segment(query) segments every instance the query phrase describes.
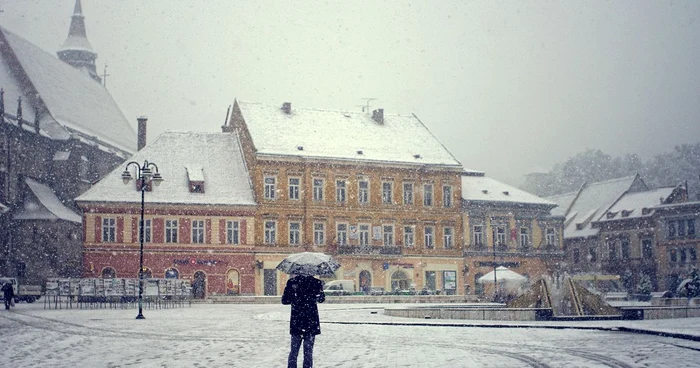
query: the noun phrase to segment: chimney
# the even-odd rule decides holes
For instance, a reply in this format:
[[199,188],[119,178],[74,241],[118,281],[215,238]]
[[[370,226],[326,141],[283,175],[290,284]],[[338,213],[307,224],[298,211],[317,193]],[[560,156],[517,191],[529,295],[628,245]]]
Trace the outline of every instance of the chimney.
[[281,109],[285,114],[291,114],[291,102],[284,102]]
[[380,124],[384,124],[384,120],[383,109],[378,109],[373,111],[372,118],[374,120],[378,123]]
[[147,135],[146,136],[147,130],[147,118],[143,116],[137,118],[138,124],[138,141],[137,145],[138,151],[139,151],[145,147]]

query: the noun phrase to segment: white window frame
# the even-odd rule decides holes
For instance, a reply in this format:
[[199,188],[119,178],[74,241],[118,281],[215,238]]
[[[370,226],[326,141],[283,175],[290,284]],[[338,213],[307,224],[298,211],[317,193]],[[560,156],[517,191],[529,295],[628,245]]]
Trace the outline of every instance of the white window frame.
[[102,218],[102,224],[101,228],[102,236],[101,242],[108,243],[115,243],[116,239],[117,229],[116,218],[110,217]]
[[[363,179],[358,181],[358,203],[362,204],[366,204],[369,203],[369,192],[370,188],[368,180]],[[365,187],[363,189],[363,185],[364,183]]]
[[336,243],[343,246],[348,244],[348,227],[349,227],[347,223],[337,223],[336,226]]
[[429,207],[433,206],[434,199],[434,195],[433,191],[434,189],[433,184],[424,184],[423,187],[423,204],[425,207]]
[[444,227],[443,230],[443,235],[444,247],[447,249],[453,249],[454,247],[454,228],[452,227]]
[[519,229],[519,243],[521,247],[528,247],[530,244],[530,239],[529,230],[527,227],[521,226]]
[[264,221],[264,243],[267,244],[276,244],[276,239],[277,221],[271,220],[268,220]]
[[325,183],[325,180],[322,178],[312,178],[313,200],[316,201],[323,201],[324,196],[323,195]]
[[235,221],[230,220],[226,222],[226,243],[235,245],[240,244],[240,221]]
[[[484,234],[484,230],[485,226],[483,225],[473,225],[472,230],[473,228],[473,244],[476,246],[482,246],[486,245]],[[477,230],[478,227],[478,232]]]
[[409,182],[405,182],[404,184],[403,182],[403,204],[406,205],[413,205],[414,201],[414,183]]
[[393,204],[393,182],[387,181],[383,181],[382,184],[382,203],[385,204]]
[[434,237],[435,239],[435,227],[431,225],[428,225],[424,226],[424,244],[425,248],[434,248],[435,246]]
[[165,243],[177,243],[179,234],[179,227],[178,220],[166,219],[164,228],[165,234]]
[[347,200],[347,181],[344,179],[336,179],[336,201],[339,203],[345,203]]
[[371,240],[370,235],[371,225],[369,224],[359,224],[358,226],[359,240],[359,245],[364,246],[368,246],[371,244]]
[[319,246],[321,246],[325,245],[325,223],[323,222],[314,222],[313,225],[314,241],[314,245]]
[[[144,219],[144,234],[143,232],[144,239],[144,243],[151,243],[152,241],[152,220],[150,219]],[[137,242],[140,242],[140,219],[136,221],[138,221],[137,231],[139,231],[136,235],[137,237]]]
[[269,175],[265,175],[263,180],[264,184],[264,198],[270,200],[274,200],[276,197],[276,182],[277,184],[276,176]]
[[[299,177],[289,177],[288,180],[288,195],[290,200],[299,200],[300,198],[301,182],[301,178]],[[293,179],[297,183],[292,183]]]
[[191,244],[205,244],[205,220],[191,220]]
[[451,208],[452,206],[452,186],[447,185],[443,185],[443,207],[447,208]]
[[382,225],[382,233],[383,245],[386,246],[393,246],[394,244],[394,225],[390,224],[384,224],[386,225]]
[[[289,244],[292,245],[296,246],[301,245],[301,222],[297,221],[290,221],[288,225],[289,231]],[[296,225],[296,229],[293,229],[293,225]]]
[[409,247],[414,247],[415,245],[415,226],[411,225],[409,226],[404,226],[404,246]]
[[551,247],[557,245],[557,241],[556,230],[552,227],[548,227],[545,229],[546,245]]

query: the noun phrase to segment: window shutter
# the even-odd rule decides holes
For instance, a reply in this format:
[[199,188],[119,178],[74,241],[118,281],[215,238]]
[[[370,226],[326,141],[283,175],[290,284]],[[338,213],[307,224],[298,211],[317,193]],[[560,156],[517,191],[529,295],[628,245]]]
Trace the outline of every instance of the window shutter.
[[102,220],[101,216],[96,216],[95,219],[95,242],[100,243],[98,242],[102,242],[101,236],[102,234]]
[[121,217],[117,217],[116,242],[119,243],[123,243],[124,241],[124,216],[119,216]]
[[247,231],[246,220],[241,220],[240,223],[240,243],[243,244],[247,244]]
[[153,225],[153,230],[152,228],[153,236],[153,241],[156,243],[163,243],[164,241],[164,222],[163,218],[154,218],[152,223]]
[[206,219],[205,222],[205,243],[210,244],[211,244],[212,240],[211,237],[212,239],[211,219]]
[[191,236],[192,238],[191,229],[191,224],[189,219],[181,218],[179,220],[179,243],[186,244],[192,243],[191,242]]
[[132,217],[131,228],[132,235],[131,240],[132,243],[138,243],[140,239],[139,238],[140,235],[138,226],[140,222],[140,218],[134,217]]
[[219,222],[219,244],[225,244],[226,242],[226,220],[224,219],[220,219]]

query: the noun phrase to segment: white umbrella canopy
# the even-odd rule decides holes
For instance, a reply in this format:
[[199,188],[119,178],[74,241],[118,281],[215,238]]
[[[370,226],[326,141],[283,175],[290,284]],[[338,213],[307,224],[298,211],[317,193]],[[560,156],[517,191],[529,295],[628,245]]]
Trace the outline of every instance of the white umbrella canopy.
[[313,276],[333,276],[335,271],[341,266],[332,256],[317,252],[303,252],[289,255],[275,268],[289,274],[295,274]]
[[[496,274],[495,278],[496,278],[498,282],[525,282],[528,278],[515,272],[503,266],[500,266],[495,269]],[[480,283],[494,283],[494,271],[492,271],[476,280]]]

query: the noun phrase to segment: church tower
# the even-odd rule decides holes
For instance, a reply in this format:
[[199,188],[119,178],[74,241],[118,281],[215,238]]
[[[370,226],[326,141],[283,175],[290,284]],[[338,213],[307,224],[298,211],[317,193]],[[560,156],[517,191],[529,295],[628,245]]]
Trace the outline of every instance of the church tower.
[[82,13],[81,0],[76,0],[68,35],[62,46],[57,53],[58,58],[67,63],[80,70],[87,72],[89,76],[98,82],[101,82],[101,79],[97,73],[95,61],[98,54],[94,52],[87,38],[84,17]]

